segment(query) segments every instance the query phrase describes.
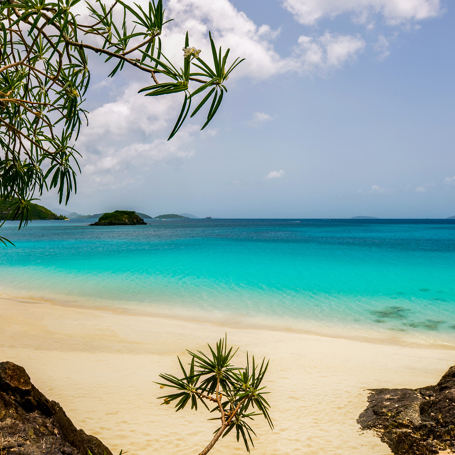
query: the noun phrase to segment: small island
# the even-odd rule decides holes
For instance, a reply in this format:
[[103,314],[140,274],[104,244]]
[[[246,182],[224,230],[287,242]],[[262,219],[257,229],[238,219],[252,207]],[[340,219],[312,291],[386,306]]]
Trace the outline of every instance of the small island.
[[134,211],[116,210],[117,211],[103,214],[97,221],[89,226],[105,226],[128,225],[146,225],[147,223],[139,216]]
[[160,215],[154,218],[157,219],[167,220],[172,219],[187,219],[188,217],[176,214],[163,214],[165,215]]

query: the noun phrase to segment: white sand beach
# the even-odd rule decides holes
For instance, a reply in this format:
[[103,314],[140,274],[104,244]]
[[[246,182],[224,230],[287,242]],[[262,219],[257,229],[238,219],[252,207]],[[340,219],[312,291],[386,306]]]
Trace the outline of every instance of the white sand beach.
[[[176,355],[186,359],[185,349],[204,349],[207,342],[214,343],[227,332],[230,344],[240,347],[239,358],[242,362],[247,351],[259,358],[265,356],[271,361],[266,383],[270,390],[271,412],[276,428],[271,432],[263,420],[257,420],[252,427],[258,430],[253,453],[264,455],[387,455],[391,451],[370,432],[361,433],[356,422],[358,415],[366,407],[367,389],[385,387],[418,387],[436,383],[444,372],[455,363],[455,351],[387,345],[372,343],[264,330],[226,328],[209,324],[112,313],[105,311],[62,307],[41,302],[30,302],[0,298],[0,361],[12,361],[26,368],[36,386],[51,399],[59,402],[76,425],[99,438],[116,454],[122,449],[133,455],[196,455],[209,442],[216,423],[207,421],[208,412],[185,410],[176,414],[171,406],[161,406],[157,398],[163,391],[153,382],[159,380],[159,373],[179,373]],[[218,443],[211,453],[221,455],[246,453],[245,448],[230,435]]]

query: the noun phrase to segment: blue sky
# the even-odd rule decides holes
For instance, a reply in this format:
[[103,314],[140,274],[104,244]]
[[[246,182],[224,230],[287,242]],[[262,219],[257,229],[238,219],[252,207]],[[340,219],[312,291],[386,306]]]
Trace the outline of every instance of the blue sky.
[[[445,0],[213,0],[209,3],[196,0],[170,0],[166,5],[170,16],[176,19],[165,32],[166,51],[177,63],[181,57],[184,32],[189,29],[192,45],[202,49],[201,57],[209,60],[206,31],[212,30],[217,42],[231,48],[231,54],[248,58],[228,82],[229,94],[208,130],[200,132],[202,117],[188,123],[172,141],[165,142],[179,109],[180,98],[149,99],[136,92],[150,81],[130,69],[113,79],[106,79],[107,67],[93,58],[93,82],[87,98],[87,108],[91,111],[89,127],[85,128],[76,146],[83,154],[79,193],[71,199],[67,209],[83,213],[93,213],[115,209],[132,209],[152,214],[189,212],[199,216],[282,218],[349,217],[360,215],[396,218],[444,218],[455,214],[455,51],[455,15]],[[52,194],[41,199],[48,207],[58,207]]]

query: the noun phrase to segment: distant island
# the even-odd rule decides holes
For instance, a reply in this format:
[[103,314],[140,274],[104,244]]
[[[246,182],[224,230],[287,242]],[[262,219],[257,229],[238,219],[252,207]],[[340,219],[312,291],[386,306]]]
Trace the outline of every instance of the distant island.
[[[37,204],[31,203],[30,220],[68,220],[68,218],[62,215],[58,215],[46,208],[42,206]],[[13,220],[13,215],[14,207],[11,207],[12,201],[0,200],[0,220]]]
[[166,220],[171,219],[188,219],[188,217],[176,214],[163,214],[165,215],[160,215],[154,218],[157,219],[162,219]]
[[[104,212],[95,214],[84,215],[74,212],[71,213],[67,215],[67,217],[72,220],[78,220],[95,218],[99,218],[108,212]],[[152,219],[152,217],[146,214],[138,212],[132,212],[137,214],[140,218],[145,219]]]
[[[154,217],[147,214],[135,211],[135,213],[140,217],[145,220],[146,219],[167,219],[201,219],[194,215],[189,213],[173,214],[165,214]],[[75,212],[71,212],[62,210],[62,212],[68,219],[73,220],[80,220],[91,219],[95,218],[98,219],[107,212],[103,212],[94,214],[82,214]]]
[[116,210],[116,211],[108,213],[103,214],[98,221],[89,226],[104,226],[127,225],[146,225],[147,223],[138,215],[133,211]]
[[455,216],[450,216],[452,217],[448,217],[447,219],[455,219]]
[[367,220],[378,219],[380,218],[368,216],[354,216],[356,217],[352,217],[351,219],[356,220]]

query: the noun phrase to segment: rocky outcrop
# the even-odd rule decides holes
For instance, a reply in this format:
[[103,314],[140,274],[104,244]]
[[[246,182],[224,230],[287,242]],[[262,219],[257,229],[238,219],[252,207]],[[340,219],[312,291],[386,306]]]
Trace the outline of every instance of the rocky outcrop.
[[59,404],[46,398],[32,383],[24,368],[11,362],[2,362],[0,366],[0,455],[89,455],[112,455],[111,451],[100,441],[93,436],[88,435],[82,430],[76,428]]
[[363,430],[374,430],[385,444],[386,443],[395,455],[424,455],[451,454],[455,453],[455,366],[453,366],[445,374],[436,386],[430,386],[419,389],[373,389],[368,399],[369,404],[365,411],[359,416],[358,422]]

